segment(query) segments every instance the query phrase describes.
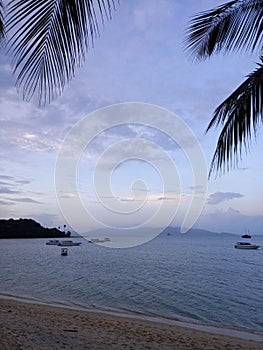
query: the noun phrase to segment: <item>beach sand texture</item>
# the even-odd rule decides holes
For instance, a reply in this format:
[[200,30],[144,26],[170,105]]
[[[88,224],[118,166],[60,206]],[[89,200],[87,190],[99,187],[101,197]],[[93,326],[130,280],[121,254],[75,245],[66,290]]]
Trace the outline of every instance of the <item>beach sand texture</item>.
[[84,349],[101,350],[123,350],[127,349],[152,350],[158,349],[163,350],[169,349],[182,350],[236,350],[240,349],[249,350],[263,350],[263,342],[247,340],[190,329],[186,327],[182,327],[144,320],[101,313],[75,310],[67,308],[46,305],[26,303],[10,299],[0,299],[0,350],[38,350],[69,349],[80,350]]

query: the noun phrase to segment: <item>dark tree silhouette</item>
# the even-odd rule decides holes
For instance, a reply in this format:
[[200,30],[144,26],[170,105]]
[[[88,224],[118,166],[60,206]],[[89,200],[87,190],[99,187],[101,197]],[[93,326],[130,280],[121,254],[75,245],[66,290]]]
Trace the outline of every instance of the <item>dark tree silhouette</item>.
[[246,80],[227,98],[216,108],[206,131],[209,131],[212,127],[222,125],[222,129],[218,139],[214,155],[211,163],[210,172],[215,171],[221,173],[236,166],[241,157],[243,148],[248,149],[253,136],[256,136],[256,132],[263,121],[263,97],[262,95],[263,83],[262,46],[263,36],[263,0],[234,0],[226,3],[214,9],[197,14],[191,21],[187,30],[187,35],[186,46],[196,60],[205,59],[221,51],[226,52],[235,52],[241,50],[253,52],[259,52],[260,60],[255,70],[247,76]]
[[62,93],[65,86],[74,75],[77,67],[81,66],[89,49],[93,44],[94,39],[99,35],[101,25],[112,16],[112,12],[115,8],[115,0],[11,0],[6,7],[6,17],[3,16],[3,1],[0,1],[0,41],[6,32],[8,53],[12,56],[13,70],[17,78],[16,84],[25,100],[30,100],[34,94],[38,95],[39,105],[45,105]]
[[51,238],[66,237],[70,236],[70,234],[62,232],[56,228],[47,228],[43,227],[37,222],[32,219],[21,219],[23,218],[17,220],[13,219],[4,220],[6,219],[0,219],[0,239],[3,238]]
[[0,43],[4,38],[5,34],[4,23],[4,7],[1,1],[0,2]]

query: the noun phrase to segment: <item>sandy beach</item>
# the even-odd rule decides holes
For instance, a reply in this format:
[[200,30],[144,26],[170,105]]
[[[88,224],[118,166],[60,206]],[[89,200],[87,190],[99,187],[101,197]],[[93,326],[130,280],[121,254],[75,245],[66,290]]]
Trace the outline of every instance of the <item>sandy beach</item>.
[[145,349],[158,349],[162,350],[171,349],[182,350],[189,349],[198,350],[227,349],[259,350],[263,348],[263,341],[248,340],[230,336],[211,333],[195,329],[146,320],[95,312],[84,311],[61,307],[47,305],[28,303],[10,299],[0,299],[0,350],[20,350],[75,349],[79,350],[86,349],[100,350]]

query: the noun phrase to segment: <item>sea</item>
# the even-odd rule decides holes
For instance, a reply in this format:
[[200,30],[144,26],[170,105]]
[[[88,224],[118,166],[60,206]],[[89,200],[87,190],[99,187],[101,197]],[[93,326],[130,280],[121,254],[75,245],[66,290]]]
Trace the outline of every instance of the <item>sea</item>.
[[251,241],[262,246],[257,250],[245,250],[235,249],[233,244],[241,238],[236,235],[224,233],[210,233],[201,230],[191,233],[163,233],[151,241],[136,247],[120,249],[113,249],[90,243],[84,238],[75,239],[83,243],[79,246],[69,247],[69,253],[66,257],[60,255],[60,247],[46,245],[47,239],[0,239],[0,296],[71,307],[134,315],[143,315],[168,321],[175,320],[196,324],[246,330],[263,334],[263,248],[263,236],[253,236]]

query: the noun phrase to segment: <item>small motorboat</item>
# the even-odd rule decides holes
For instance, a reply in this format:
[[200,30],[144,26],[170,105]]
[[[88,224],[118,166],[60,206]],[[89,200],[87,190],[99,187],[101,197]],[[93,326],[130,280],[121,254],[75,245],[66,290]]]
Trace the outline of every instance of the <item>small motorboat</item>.
[[106,237],[101,239],[97,238],[92,238],[87,241],[90,243],[100,243],[109,242],[110,240],[110,238]]
[[61,251],[61,256],[67,256],[68,254],[68,249],[66,248],[62,248]]
[[75,242],[71,240],[62,240],[64,241],[60,241],[58,245],[61,246],[78,246],[82,244],[82,242]]
[[238,249],[257,249],[261,246],[260,245],[254,244],[247,242],[237,242],[234,247]]
[[50,241],[46,242],[46,245],[59,245],[60,241],[58,240],[48,240]]

